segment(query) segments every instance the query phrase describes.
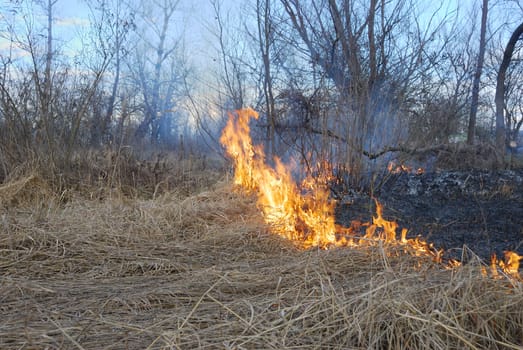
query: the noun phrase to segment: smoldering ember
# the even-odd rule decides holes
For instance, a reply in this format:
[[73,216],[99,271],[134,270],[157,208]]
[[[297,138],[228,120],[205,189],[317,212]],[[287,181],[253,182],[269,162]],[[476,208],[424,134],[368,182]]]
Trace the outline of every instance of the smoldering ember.
[[523,6],[520,1],[308,0],[153,0],[21,0],[2,2],[0,18],[0,349],[523,349],[523,22]]

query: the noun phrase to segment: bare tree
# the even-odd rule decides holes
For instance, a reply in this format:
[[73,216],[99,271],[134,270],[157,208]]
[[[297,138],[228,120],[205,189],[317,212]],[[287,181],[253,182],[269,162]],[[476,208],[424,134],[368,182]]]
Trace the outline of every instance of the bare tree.
[[473,144],[474,142],[476,130],[476,118],[478,107],[479,93],[480,81],[483,67],[486,45],[487,15],[488,17],[488,0],[483,0],[481,22],[480,35],[479,50],[475,72],[473,80],[472,94],[471,98],[470,113],[468,126],[467,141],[468,144]]
[[140,90],[143,100],[143,118],[139,125],[135,134],[137,138],[142,138],[149,133],[152,143],[165,142],[171,142],[170,135],[174,126],[174,120],[178,94],[183,88],[183,77],[189,72],[183,54],[182,39],[173,34],[173,27],[180,0],[156,0],[148,5],[155,7],[146,7],[141,15],[144,27],[144,33],[141,39],[142,49],[138,50],[133,62],[129,64],[129,68],[133,73],[135,81]]
[[[24,129],[29,128],[24,134],[25,144],[29,151],[37,154],[49,160],[49,168],[53,171],[58,164],[68,164],[75,148],[80,142],[79,138],[82,134],[82,125],[86,120],[99,84],[107,66],[107,61],[103,58],[98,65],[80,71],[71,69],[68,58],[55,48],[55,40],[53,36],[54,12],[58,0],[48,0],[44,2],[38,1],[31,1],[16,9],[15,24],[22,18],[25,27],[13,28],[9,38],[13,44],[28,55],[28,59],[21,59],[15,64],[12,60],[7,70],[15,77],[13,81],[5,81],[1,88],[5,105],[14,115],[24,115]],[[13,120],[14,124],[20,125],[20,121]],[[43,16],[45,24],[38,21]],[[47,34],[41,36],[42,31]]]
[[120,83],[123,63],[132,49],[130,41],[130,35],[136,26],[134,22],[135,13],[121,0],[96,0],[96,2],[87,2],[91,9],[91,24],[92,32],[91,37],[96,50],[96,54],[102,57],[106,57],[110,65],[112,81],[110,83],[109,92],[109,96],[103,104],[103,110],[98,113],[93,114],[93,119],[91,122],[91,146],[97,146],[104,142],[110,141],[110,128],[116,106],[120,88]]
[[366,172],[367,163],[363,156],[401,141],[406,130],[402,117],[414,94],[418,93],[419,87],[437,64],[444,42],[434,40],[444,18],[439,23],[433,15],[422,25],[414,13],[415,3],[407,0],[393,2],[383,1],[360,2],[346,0],[340,1],[330,0],[314,1],[280,0],[293,30],[292,35],[296,33],[302,42],[294,41],[299,51],[306,54],[310,63],[320,69],[319,76],[328,80],[327,86],[334,86],[336,90],[336,111],[332,111],[330,121],[323,123],[324,131],[312,127],[310,131],[330,137],[337,146],[337,158],[355,174]]
[[496,145],[501,161],[505,153],[506,141],[505,116],[504,110],[505,108],[505,87],[506,73],[510,64],[516,43],[523,34],[523,22],[513,32],[505,48],[502,62],[501,62],[497,76],[495,99],[496,111]]
[[271,4],[270,0],[256,0],[256,11],[258,35],[258,42],[263,64],[263,94],[265,101],[265,107],[268,124],[267,127],[267,139],[269,143],[269,150],[271,155],[275,155],[275,135],[276,119],[275,102],[273,86],[273,80],[271,66],[273,62],[271,55],[271,48],[273,44],[273,36],[274,32],[271,14]]
[[512,63],[507,71],[505,83],[505,108],[506,133],[509,140],[508,144],[513,152],[514,148],[521,145],[520,131],[523,124],[523,66],[522,62],[523,56],[523,45],[519,45],[519,47],[515,49],[512,60],[513,64]]
[[231,28],[232,24],[229,21],[229,15],[223,13],[221,0],[211,0],[214,12],[216,27],[211,29],[217,40],[218,47],[217,48],[220,59],[220,67],[222,71],[219,78],[220,83],[224,88],[224,92],[227,102],[230,102],[230,106],[223,106],[227,109],[239,109],[245,106],[245,81],[246,73],[243,68],[242,57],[244,54],[244,50],[241,45],[240,39],[233,35],[238,35],[238,27]]
[[[42,125],[45,132],[47,143],[49,147],[49,153],[51,160],[51,164],[54,164],[55,138],[53,127],[52,104],[53,85],[52,76],[52,66],[54,57],[53,46],[53,7],[59,0],[48,0],[47,3],[42,3],[46,11],[47,19],[47,42],[45,58],[45,65],[43,77],[43,81],[40,80],[39,74],[36,73],[38,69],[36,64],[34,64],[36,89],[38,96],[39,103],[41,111]],[[37,62],[37,58],[33,56],[33,63]],[[31,50],[32,55],[35,52]]]

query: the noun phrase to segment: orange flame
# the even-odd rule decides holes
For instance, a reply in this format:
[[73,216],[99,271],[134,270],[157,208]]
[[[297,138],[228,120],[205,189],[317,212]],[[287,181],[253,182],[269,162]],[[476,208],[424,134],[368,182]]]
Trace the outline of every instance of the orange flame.
[[[220,141],[234,162],[234,183],[258,195],[258,200],[264,219],[274,232],[294,242],[300,243],[306,248],[314,246],[325,248],[332,246],[362,246],[376,244],[380,242],[403,247],[405,251],[417,256],[428,256],[440,263],[443,251],[435,249],[432,245],[420,238],[407,239],[407,229],[401,228],[399,240],[397,236],[398,224],[394,221],[389,221],[383,218],[383,209],[380,203],[375,199],[376,213],[370,224],[353,221],[350,228],[341,227],[335,224],[334,213],[335,203],[330,199],[326,181],[333,178],[321,173],[320,179],[309,176],[298,186],[293,179],[290,171],[278,157],[274,158],[275,168],[266,164],[266,157],[262,146],[252,144],[250,133],[249,120],[259,118],[258,113],[249,107],[229,114],[229,119],[222,133]],[[492,263],[493,270],[496,265],[512,275],[516,275],[521,257],[513,253],[505,263],[496,261]],[[327,163],[318,165],[318,169],[332,169]],[[450,261],[447,266],[452,267],[460,265],[456,261]],[[364,236],[359,233],[366,226]]]
[[414,174],[419,175],[423,174],[425,172],[424,168],[420,167],[416,169],[414,169],[410,166],[403,164],[398,164],[394,161],[390,161],[388,164],[387,169],[390,173],[394,174],[405,173],[410,173]]
[[[410,245],[421,254],[427,254],[435,257],[439,255],[430,245],[418,239],[406,239],[407,230],[402,228],[400,240],[397,237],[398,223],[383,218],[382,206],[376,201],[376,215],[370,224],[353,225],[349,228],[338,227],[335,223],[334,214],[334,203],[329,197],[329,192],[325,181],[320,181],[309,176],[299,186],[295,183],[289,170],[278,157],[274,159],[275,167],[271,167],[266,164],[265,154],[262,147],[252,145],[250,134],[249,119],[258,119],[258,113],[252,109],[246,108],[229,114],[229,119],[223,131],[220,141],[226,148],[227,154],[233,159],[235,168],[234,183],[250,191],[258,192],[258,203],[261,208],[265,221],[269,224],[274,232],[292,241],[299,242],[305,247],[317,246],[322,247],[356,245],[367,245],[382,241],[389,243]],[[366,227],[364,236],[357,236],[361,227]],[[323,164],[318,168],[329,169],[328,164]],[[322,180],[329,179],[324,174]]]
[[265,154],[261,146],[253,146],[250,136],[249,120],[252,118],[257,119],[259,114],[252,109],[248,108],[237,111],[237,119],[233,114],[229,114],[229,119],[219,141],[226,147],[227,154],[233,159],[235,167],[234,183],[249,190],[258,192],[258,203],[261,208],[265,220],[273,229],[277,233],[293,241],[301,241],[306,246],[324,246],[335,243],[334,203],[329,200],[329,193],[326,188],[321,186],[311,178],[306,178],[304,182],[305,192],[301,191],[293,180],[290,172],[278,158],[274,158],[275,168],[268,166],[265,161]]
[[523,256],[518,255],[516,252],[510,251],[504,251],[504,260],[499,260],[494,252],[491,257],[490,271],[492,276],[495,278],[499,277],[498,268],[506,274],[516,279],[522,279],[519,273],[520,261],[523,260]]

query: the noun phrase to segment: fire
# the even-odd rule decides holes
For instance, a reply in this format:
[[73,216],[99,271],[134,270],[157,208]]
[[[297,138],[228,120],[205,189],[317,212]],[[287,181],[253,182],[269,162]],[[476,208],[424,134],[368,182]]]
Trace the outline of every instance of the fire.
[[[250,135],[249,119],[258,119],[258,113],[251,108],[238,110],[235,114],[229,114],[229,119],[223,131],[220,141],[225,147],[228,155],[233,159],[235,168],[234,183],[248,190],[258,194],[258,202],[265,220],[275,233],[293,241],[301,243],[305,247],[317,246],[323,248],[332,246],[369,245],[383,240],[387,243],[409,245],[422,254],[430,254],[435,256],[439,254],[428,244],[418,239],[406,239],[407,229],[402,229],[399,240],[397,236],[398,226],[396,222],[384,219],[382,206],[376,200],[376,215],[371,222],[359,225],[355,223],[349,228],[340,227],[335,224],[334,213],[335,203],[329,197],[329,191],[325,180],[330,177],[321,173],[320,180],[307,176],[298,187],[290,171],[278,157],[274,159],[275,166],[271,167],[266,162],[266,158],[263,148],[259,145],[253,145]],[[318,169],[332,169],[326,162],[318,163]],[[364,235],[360,235],[362,227],[366,227]]]
[[306,178],[300,187],[295,183],[289,170],[278,158],[274,159],[275,164],[274,168],[266,164],[265,154],[262,147],[252,145],[250,134],[249,122],[251,118],[258,119],[258,113],[249,108],[237,111],[237,118],[231,113],[219,141],[226,147],[227,154],[233,159],[235,167],[234,182],[245,189],[258,192],[258,203],[262,211],[264,219],[276,233],[290,240],[302,242],[305,247],[316,246],[323,247],[336,242],[336,226],[334,220],[334,203],[329,200],[329,192],[316,181],[310,177]]
[[[260,115],[250,107],[229,114],[229,119],[222,133],[220,141],[225,148],[227,155],[234,161],[234,183],[250,192],[257,194],[259,206],[265,221],[275,233],[301,245],[305,248],[314,247],[327,248],[335,246],[371,246],[382,242],[400,247],[412,255],[432,257],[434,261],[441,262],[443,251],[435,249],[432,245],[420,238],[407,238],[407,228],[401,228],[398,238],[399,226],[397,222],[383,219],[383,206],[375,199],[376,213],[371,223],[352,222],[351,227],[341,227],[335,223],[334,212],[335,202],[330,199],[327,181],[334,178],[325,173],[326,169],[332,171],[332,167],[326,162],[317,164],[319,176],[315,177],[309,176],[303,180],[299,186],[294,180],[288,167],[278,158],[274,158],[274,167],[268,166],[262,145],[252,145],[249,123],[251,118],[257,119]],[[493,268],[497,266],[512,275],[517,275],[518,271],[520,256],[506,253],[506,263],[497,261],[492,262]],[[458,261],[449,261],[447,265],[452,268],[459,265]]]
[[492,277],[499,277],[498,271],[498,267],[505,273],[510,276],[517,279],[520,278],[519,271],[520,261],[523,260],[523,256],[518,255],[516,252],[510,251],[504,251],[504,260],[499,260],[495,253],[491,257],[491,262],[490,269]]
[[424,168],[420,167],[419,166],[416,170],[411,166],[410,166],[403,164],[398,164],[394,161],[390,161],[388,164],[387,169],[390,173],[394,174],[398,174],[403,172],[406,173],[410,173],[414,174],[419,175],[423,174],[425,172]]

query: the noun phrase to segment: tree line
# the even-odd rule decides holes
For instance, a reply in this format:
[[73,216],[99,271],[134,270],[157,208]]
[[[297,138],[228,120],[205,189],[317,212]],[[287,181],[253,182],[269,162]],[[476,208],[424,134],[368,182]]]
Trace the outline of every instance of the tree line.
[[219,149],[217,138],[228,112],[248,105],[257,109],[262,117],[255,126],[257,141],[265,143],[268,154],[297,157],[311,169],[319,160],[327,160],[361,177],[384,164],[394,154],[442,148],[454,144],[492,146],[498,166],[504,166],[506,152],[515,150],[522,141],[518,137],[523,121],[523,70],[522,59],[523,6],[516,0],[481,0],[467,7],[458,1],[430,5],[411,0],[250,0],[234,6],[223,0],[208,0],[212,16],[205,19],[210,55],[195,65],[183,26],[186,4],[181,0],[155,0],[151,1],[101,0],[89,1],[88,28],[76,45],[74,54],[56,33],[57,12],[63,0],[12,0],[6,2],[1,35],[5,43],[0,54],[0,148],[5,176],[9,164],[32,157],[45,157],[54,166],[68,163],[80,149],[145,145],[181,151],[188,145],[200,150]]

